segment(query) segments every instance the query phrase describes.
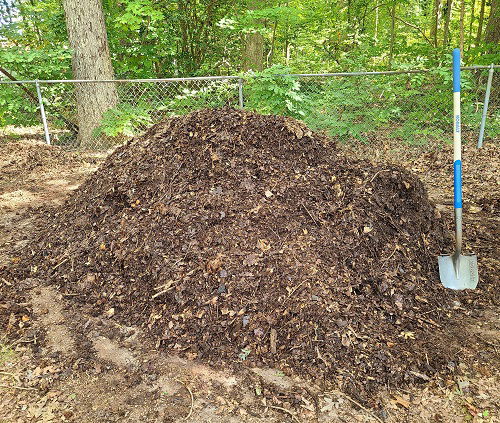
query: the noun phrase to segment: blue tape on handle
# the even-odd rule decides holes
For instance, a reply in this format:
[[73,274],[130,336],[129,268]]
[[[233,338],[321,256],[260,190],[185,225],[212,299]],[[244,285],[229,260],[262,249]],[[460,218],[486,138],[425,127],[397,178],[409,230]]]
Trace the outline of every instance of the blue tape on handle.
[[453,91],[456,92],[460,92],[460,49],[456,47],[453,51]]
[[454,163],[454,208],[462,208],[462,165],[461,160],[456,160]]

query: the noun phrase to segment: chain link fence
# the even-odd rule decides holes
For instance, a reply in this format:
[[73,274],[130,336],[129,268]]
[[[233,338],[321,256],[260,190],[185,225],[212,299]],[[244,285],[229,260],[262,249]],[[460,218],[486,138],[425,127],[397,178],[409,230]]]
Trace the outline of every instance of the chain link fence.
[[[451,120],[452,113],[451,74],[449,70],[437,69],[428,71],[367,72],[330,74],[311,74],[234,77],[209,77],[148,80],[84,81],[0,81],[0,140],[30,138],[44,140],[67,148],[95,150],[108,148],[144,131],[147,127],[167,117],[185,114],[200,108],[241,107],[266,113],[286,114],[304,120],[312,129],[324,131],[339,141],[368,142],[376,136],[413,144],[451,141]],[[462,73],[462,128],[465,141],[477,143],[489,73],[493,72],[493,67],[466,67]],[[86,139],[79,136],[77,90],[98,91],[99,84],[114,84],[117,95],[116,104],[103,115],[99,124]],[[484,137],[485,143],[500,139],[500,70],[493,73]],[[40,104],[43,104],[46,125],[44,129]]]

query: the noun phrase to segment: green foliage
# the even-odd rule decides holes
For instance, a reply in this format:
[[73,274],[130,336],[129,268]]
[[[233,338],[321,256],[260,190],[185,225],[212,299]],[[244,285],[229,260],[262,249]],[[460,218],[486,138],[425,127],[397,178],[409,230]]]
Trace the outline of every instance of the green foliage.
[[4,365],[3,364],[15,358],[15,352],[12,347],[7,345],[0,342],[0,365]]
[[116,107],[105,112],[102,119],[101,124],[94,132],[94,136],[98,137],[102,135],[110,137],[124,136],[131,137],[137,134],[138,132],[151,124],[152,120],[150,115],[151,111],[149,107],[143,104],[134,106],[125,103],[119,105]]
[[346,77],[344,78],[329,78],[312,92],[310,100],[311,107],[306,116],[305,120],[313,129],[326,130],[330,135],[345,138],[353,137],[359,140],[365,140],[367,133],[376,129],[391,121],[400,118],[401,110],[399,104],[390,102],[391,92],[385,90],[380,80],[355,77]]
[[[394,44],[391,35],[391,2],[353,0],[340,4],[320,0],[302,1],[201,0],[193,2],[177,0],[102,0],[115,75],[122,78],[157,78],[202,75],[238,74],[242,69],[244,47],[249,33],[260,33],[263,38],[263,72],[248,76],[244,87],[245,107],[265,113],[274,113],[302,118],[315,129],[322,129],[339,138],[367,140],[372,131],[383,130],[389,135],[411,142],[432,138],[448,139],[450,130],[451,96],[451,50],[460,40],[460,13],[451,14],[449,43],[443,40],[444,15],[441,14],[435,43],[431,33],[434,16],[431,1],[395,0]],[[62,0],[11,0],[0,5],[0,66],[19,79],[63,79],[72,77],[70,56]],[[154,92],[139,105],[123,105],[107,114],[100,130],[102,134],[132,134],[151,121],[166,115],[181,114],[199,108],[238,104],[237,89],[233,84],[214,84],[202,87],[187,83],[180,92]],[[18,86],[2,85],[0,89],[0,126],[11,125],[27,126],[40,124],[38,106]],[[469,1],[465,5],[464,25],[465,31],[463,65],[500,63],[500,45],[477,42],[479,4],[476,0],[474,15]],[[68,120],[76,122],[75,98],[70,85],[41,85],[51,126],[64,127]],[[480,121],[486,74],[463,72],[462,107],[464,130],[477,131]],[[389,69],[434,69],[431,73],[378,78],[368,77],[314,81],[275,74],[379,70]],[[500,117],[494,111],[487,121],[486,133],[490,138],[500,135]],[[488,24],[492,2],[486,2],[481,41],[492,26]],[[26,87],[35,95],[32,85]],[[492,107],[497,107],[492,97]]]
[[164,99],[164,105],[158,107],[158,110],[165,112],[169,115],[178,115],[202,108],[213,108],[222,107],[228,105],[236,105],[238,100],[238,87],[237,83],[226,81],[215,81],[210,83],[204,83],[202,87],[195,84],[191,84],[187,83],[185,87],[181,89],[179,93],[175,95],[168,100]]
[[[64,48],[28,48],[14,46],[0,49],[0,63],[3,69],[7,69],[17,80],[32,79],[62,79],[71,77],[71,52]],[[17,85],[0,85],[0,125],[10,125],[29,126],[39,124],[38,103],[31,98]],[[44,96],[51,96],[51,91],[63,88],[53,85],[43,85]],[[36,99],[35,85],[24,85]]]
[[280,65],[275,65],[261,72],[253,73],[247,75],[247,82],[245,86],[245,107],[263,114],[277,114],[290,116],[298,118],[305,116],[304,110],[306,101],[305,97],[301,91],[301,85],[297,78],[289,75],[290,69]]

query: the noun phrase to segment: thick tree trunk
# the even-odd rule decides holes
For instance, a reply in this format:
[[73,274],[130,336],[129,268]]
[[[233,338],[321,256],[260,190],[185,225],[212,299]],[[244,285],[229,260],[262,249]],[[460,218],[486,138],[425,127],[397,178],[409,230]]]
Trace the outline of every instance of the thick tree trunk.
[[476,37],[476,48],[480,44],[482,36],[484,17],[485,5],[486,1],[482,0],[481,3],[478,25],[478,29]]
[[264,44],[264,39],[261,33],[256,32],[248,34],[245,39],[245,46],[243,56],[243,70],[245,71],[250,70],[259,71],[263,70]]
[[449,41],[449,28],[451,17],[452,8],[453,0],[444,0],[445,4],[445,11],[444,9],[445,19],[443,33],[443,46],[444,46],[448,45]]
[[[243,53],[242,67],[244,71],[250,70],[259,71],[263,70],[264,64],[264,36],[259,32],[255,31],[247,34],[245,38],[245,43]],[[248,3],[248,10],[258,10],[262,0],[250,0]],[[257,25],[262,22],[256,22]]]
[[[115,78],[111,62],[107,36],[101,0],[65,0],[63,2],[70,45],[73,50],[72,65],[74,79],[97,80],[110,80]],[[92,132],[100,125],[103,113],[118,103],[117,91],[114,83],[78,83],[75,89],[79,127],[78,140],[81,146],[89,145],[92,141]]]
[[491,0],[491,5],[490,14],[486,28],[485,32],[485,36],[484,40],[488,43],[500,43],[500,0]]

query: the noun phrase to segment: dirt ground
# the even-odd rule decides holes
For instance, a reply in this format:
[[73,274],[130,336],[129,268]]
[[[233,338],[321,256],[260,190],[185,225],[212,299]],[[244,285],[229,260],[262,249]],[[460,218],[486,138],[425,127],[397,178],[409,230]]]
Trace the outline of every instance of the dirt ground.
[[[73,293],[41,285],[33,279],[24,281],[32,296],[16,306],[32,312],[10,322],[19,336],[7,337],[8,328],[0,328],[0,422],[174,422],[178,421],[199,422],[381,422],[491,422],[498,421],[500,414],[499,376],[500,324],[498,304],[483,305],[471,314],[457,305],[455,318],[461,330],[456,336],[467,337],[469,346],[461,351],[464,360],[448,374],[431,378],[421,374],[421,385],[384,390],[374,402],[378,407],[372,408],[339,391],[326,392],[298,378],[289,378],[278,369],[247,369],[235,370],[213,369],[203,364],[159,351],[139,328],[120,325],[109,316],[93,315],[82,305],[80,311],[68,303]],[[31,235],[34,216],[43,211],[39,206],[58,205],[94,171],[106,155],[73,153],[28,141],[0,144],[0,263],[8,263],[17,259],[11,252],[24,245]],[[500,146],[488,143],[481,151],[467,145],[464,152],[465,241],[467,249],[478,253],[480,268],[498,269],[500,253],[498,245],[500,188],[499,178]],[[387,142],[382,136],[369,145],[342,146],[352,156],[397,163],[417,173],[424,182],[439,211],[452,223],[450,146],[403,146]],[[0,298],[0,307],[5,307],[10,299]],[[268,402],[269,395],[274,395],[279,401]],[[9,284],[9,280],[1,279],[0,284]]]

